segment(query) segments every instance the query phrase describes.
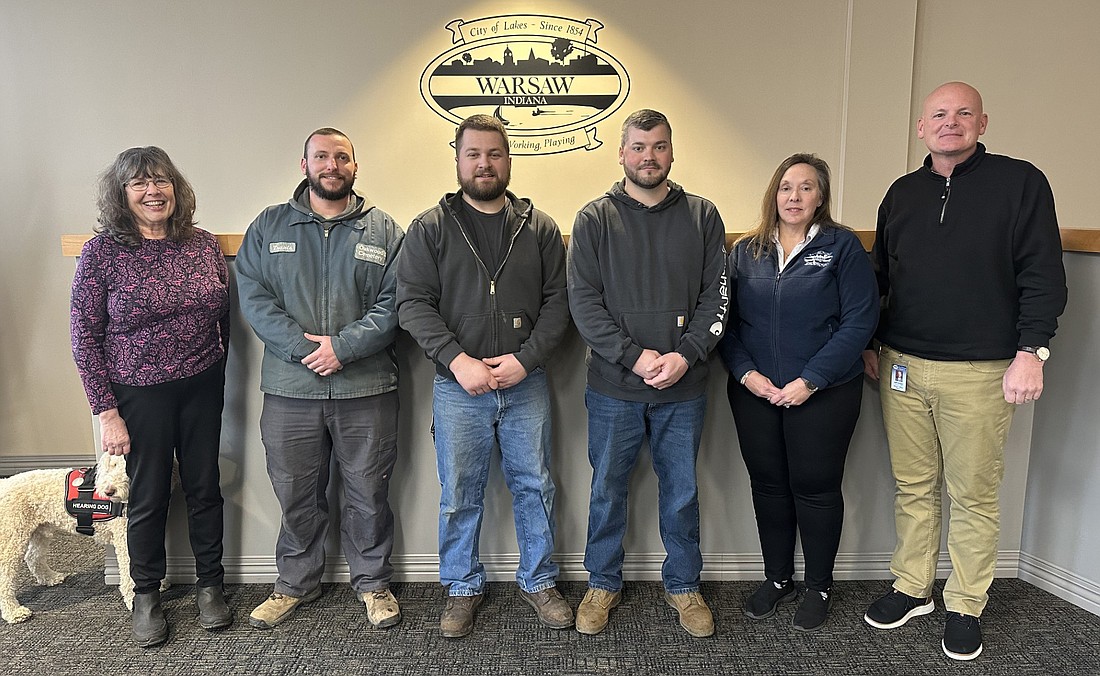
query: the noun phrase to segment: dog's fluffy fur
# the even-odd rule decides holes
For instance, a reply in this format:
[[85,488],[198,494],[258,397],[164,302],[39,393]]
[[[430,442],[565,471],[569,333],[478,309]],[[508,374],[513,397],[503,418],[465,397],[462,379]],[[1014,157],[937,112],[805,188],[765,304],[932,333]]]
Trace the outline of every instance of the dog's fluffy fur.
[[[46,559],[52,536],[59,533],[75,535],[76,520],[66,512],[64,502],[65,482],[69,469],[49,469],[24,472],[0,481],[0,616],[9,623],[23,622],[31,617],[32,611],[18,602],[14,587],[20,559],[25,560],[27,566],[39,584],[49,586],[61,583],[66,576],[53,570]],[[114,546],[118,560],[120,580],[119,588],[127,609],[133,609],[134,583],[130,576],[126,531],[126,519],[124,515],[111,520],[95,522],[95,540],[100,544]],[[103,454],[97,463],[96,488],[99,494],[124,502],[129,498],[129,481],[125,469],[125,457]]]

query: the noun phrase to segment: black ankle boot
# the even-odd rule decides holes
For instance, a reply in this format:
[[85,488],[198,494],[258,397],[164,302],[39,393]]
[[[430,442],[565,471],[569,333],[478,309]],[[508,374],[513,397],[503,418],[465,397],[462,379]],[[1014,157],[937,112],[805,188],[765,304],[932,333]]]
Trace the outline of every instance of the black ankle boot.
[[198,621],[201,627],[207,630],[215,630],[227,627],[232,623],[233,616],[224,599],[223,588],[222,584],[208,587],[196,587],[196,601],[198,609]]
[[148,593],[135,594],[132,615],[132,639],[139,647],[151,647],[165,642],[167,638],[168,628],[161,605],[159,590]]

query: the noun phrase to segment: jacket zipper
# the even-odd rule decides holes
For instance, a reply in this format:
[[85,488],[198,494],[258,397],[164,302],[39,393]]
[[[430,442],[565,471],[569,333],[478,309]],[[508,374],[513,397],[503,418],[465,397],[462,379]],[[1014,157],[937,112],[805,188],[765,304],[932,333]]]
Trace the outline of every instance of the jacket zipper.
[[942,225],[944,221],[945,213],[950,197],[951,191],[950,185],[951,181],[951,176],[946,177],[946,181],[943,194],[941,196],[942,203],[941,212],[939,223]]
[[449,203],[445,203],[448,211],[458,226],[459,230],[479,265],[481,269],[489,279],[489,293],[491,320],[491,342],[494,353],[499,351],[499,327],[496,319],[497,309],[496,286],[497,280],[513,249],[516,240],[529,214],[529,209],[521,218],[520,224],[512,234],[508,248],[496,272],[491,274],[472,243],[456,213]]
[[[773,288],[772,321],[773,330],[772,330],[773,356],[777,369],[780,363],[778,336],[778,332],[775,328],[778,322],[779,314],[779,306],[780,302],[779,297],[779,290],[782,273],[778,268],[778,258],[777,261],[777,270]],[[779,375],[781,381],[783,380],[781,372]]]
[[[778,332],[775,328],[778,322],[780,313],[780,297],[779,292],[782,275],[784,271],[778,269],[778,252],[775,253],[776,271],[775,280],[773,288],[772,319],[773,328],[772,333],[773,354],[779,379],[784,383],[776,386],[782,388],[788,381],[780,370],[781,358],[779,350]],[[822,245],[820,238],[821,232],[819,231],[818,236],[799,252],[800,256],[814,250],[820,249]],[[793,261],[788,260],[785,270],[792,269]]]
[[[330,282],[329,275],[329,241],[331,228],[327,228],[322,225],[324,234],[323,239],[323,271],[322,318],[321,335],[329,335],[328,323],[329,313],[329,286]],[[333,397],[333,385],[331,377],[325,379],[329,397]]]

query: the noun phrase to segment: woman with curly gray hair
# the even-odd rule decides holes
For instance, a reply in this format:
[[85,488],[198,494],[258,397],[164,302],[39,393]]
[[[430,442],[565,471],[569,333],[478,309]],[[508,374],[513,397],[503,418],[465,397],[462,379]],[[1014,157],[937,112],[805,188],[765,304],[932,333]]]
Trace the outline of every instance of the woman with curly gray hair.
[[229,336],[228,269],[215,237],[194,225],[195,197],[191,186],[162,149],[152,146],[124,150],[100,177],[97,203],[99,210],[97,235],[84,246],[73,282],[71,302],[71,349],[94,415],[99,416],[103,453],[128,456],[126,468],[132,483],[127,527],[131,574],[136,585],[131,628],[134,641],[145,648],[167,640],[167,625],[160,603],[159,586],[166,573],[165,532],[174,457],[178,459],[182,487],[186,496],[190,542],[196,559],[198,620],[205,629],[225,628],[233,620],[223,596],[222,538],[223,521],[218,460],[224,392],[224,368]]

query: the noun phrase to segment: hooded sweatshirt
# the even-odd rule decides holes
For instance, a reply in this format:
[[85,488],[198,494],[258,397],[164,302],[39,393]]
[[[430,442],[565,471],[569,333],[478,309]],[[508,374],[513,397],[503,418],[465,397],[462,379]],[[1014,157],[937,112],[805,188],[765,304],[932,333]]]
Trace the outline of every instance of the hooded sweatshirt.
[[558,226],[548,215],[534,208],[529,200],[507,193],[504,222],[508,235],[500,264],[492,269],[484,261],[460,217],[462,194],[458,192],[445,195],[436,206],[417,216],[409,228],[398,273],[398,309],[401,326],[411,334],[429,358],[435,362],[438,375],[454,380],[449,364],[462,352],[476,359],[513,354],[528,373],[545,364],[565,334],[569,319],[565,285],[565,249]]
[[[578,213],[571,235],[568,269],[569,301],[573,319],[588,348],[588,385],[599,393],[624,400],[653,403],[687,401],[704,394],[708,355],[723,334],[728,310],[728,293],[725,266],[725,226],[713,202],[687,192],[669,180],[669,193],[659,204],[648,207],[626,194],[623,181],[615,184],[602,196],[590,202]],[[662,391],[649,386],[631,369],[646,348],[664,354],[676,351],[687,361],[689,369],[677,383]]]

